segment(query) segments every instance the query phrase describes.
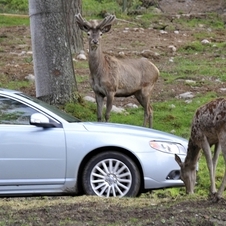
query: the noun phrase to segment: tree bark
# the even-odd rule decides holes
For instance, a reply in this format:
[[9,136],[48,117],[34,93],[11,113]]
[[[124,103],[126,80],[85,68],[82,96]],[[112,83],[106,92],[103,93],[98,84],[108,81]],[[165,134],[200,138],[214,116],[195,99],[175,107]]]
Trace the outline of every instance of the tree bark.
[[68,32],[69,40],[71,45],[71,49],[72,53],[78,53],[82,50],[84,50],[83,38],[82,37],[82,32],[75,21],[75,14],[81,13],[82,15],[82,4],[81,0],[65,0],[67,1],[63,1],[65,14],[66,16],[66,23]]
[[36,89],[36,96],[41,99],[51,104],[64,104],[75,100],[76,98],[77,86],[74,71],[68,35],[64,10],[63,4],[63,0],[29,0],[29,9],[31,33],[33,56],[34,69]]

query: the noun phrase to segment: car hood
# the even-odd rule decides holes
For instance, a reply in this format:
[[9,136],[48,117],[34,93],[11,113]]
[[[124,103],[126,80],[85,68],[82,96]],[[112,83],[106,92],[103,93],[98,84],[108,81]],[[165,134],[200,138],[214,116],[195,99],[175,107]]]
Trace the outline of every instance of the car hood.
[[116,134],[120,133],[133,135],[137,136],[141,136],[150,138],[150,137],[154,140],[167,140],[173,142],[179,143],[183,143],[186,146],[188,142],[187,140],[181,137],[168,133],[153,129],[138,126],[134,126],[130,125],[113,123],[97,122],[82,122],[83,125],[86,130],[91,132],[110,133],[116,133]]

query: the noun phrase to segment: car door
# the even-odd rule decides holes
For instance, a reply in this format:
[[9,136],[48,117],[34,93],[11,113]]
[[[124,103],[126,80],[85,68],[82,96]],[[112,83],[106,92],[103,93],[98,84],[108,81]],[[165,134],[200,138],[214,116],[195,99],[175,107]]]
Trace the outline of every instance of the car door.
[[31,114],[38,112],[37,110],[17,100],[7,97],[0,96],[0,192],[6,186],[17,186],[17,189],[22,189],[20,185],[32,186],[37,185],[51,185],[62,184],[65,182],[66,162],[66,155],[65,138],[63,128],[47,128],[37,127],[29,124],[29,118]]

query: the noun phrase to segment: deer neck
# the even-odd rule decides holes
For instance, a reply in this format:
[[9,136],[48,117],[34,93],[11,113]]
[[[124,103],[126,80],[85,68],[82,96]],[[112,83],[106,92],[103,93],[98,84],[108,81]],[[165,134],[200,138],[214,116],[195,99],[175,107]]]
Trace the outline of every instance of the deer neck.
[[97,74],[99,70],[99,68],[103,68],[104,62],[104,55],[102,51],[101,46],[97,46],[96,48],[91,48],[90,46],[89,51],[89,65],[91,73],[91,75]]
[[198,145],[196,145],[194,141],[193,141],[191,137],[189,140],[188,147],[187,155],[185,159],[185,164],[186,164],[192,167],[196,167],[197,161],[198,163],[199,157],[200,149]]

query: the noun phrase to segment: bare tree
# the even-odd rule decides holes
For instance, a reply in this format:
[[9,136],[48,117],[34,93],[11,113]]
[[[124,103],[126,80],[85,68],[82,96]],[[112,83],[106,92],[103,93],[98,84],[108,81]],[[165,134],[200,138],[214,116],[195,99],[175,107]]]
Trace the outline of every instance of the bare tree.
[[33,56],[35,78],[36,90],[36,96],[41,99],[52,104],[63,104],[74,100],[77,92],[77,86],[75,78],[73,65],[70,48],[70,44],[67,31],[65,15],[62,0],[29,0],[29,9]]
[[82,34],[82,32],[77,25],[75,19],[75,14],[81,13],[82,11],[82,4],[81,0],[65,0],[67,1],[63,1],[65,15],[66,17],[66,23],[68,32],[69,40],[71,45],[71,49],[72,53],[77,53],[84,49]]
[[89,64],[91,79],[91,84],[93,91],[94,89],[97,105],[97,115],[98,121],[102,121],[102,112],[104,97],[107,97],[107,104],[105,116],[105,120],[108,121],[110,116],[110,112],[112,108],[114,97],[126,97],[134,95],[144,109],[144,120],[143,125],[146,126],[149,122],[149,127],[152,127],[152,109],[150,103],[151,92],[159,76],[159,69],[146,58],[136,59],[124,59],[120,60],[110,56],[104,55],[102,51],[100,41],[102,34],[110,31],[112,24],[116,17],[112,15],[104,18],[101,22],[95,20],[88,22],[82,18],[80,14],[76,15],[76,20],[81,30],[85,31],[87,33],[89,41]]

